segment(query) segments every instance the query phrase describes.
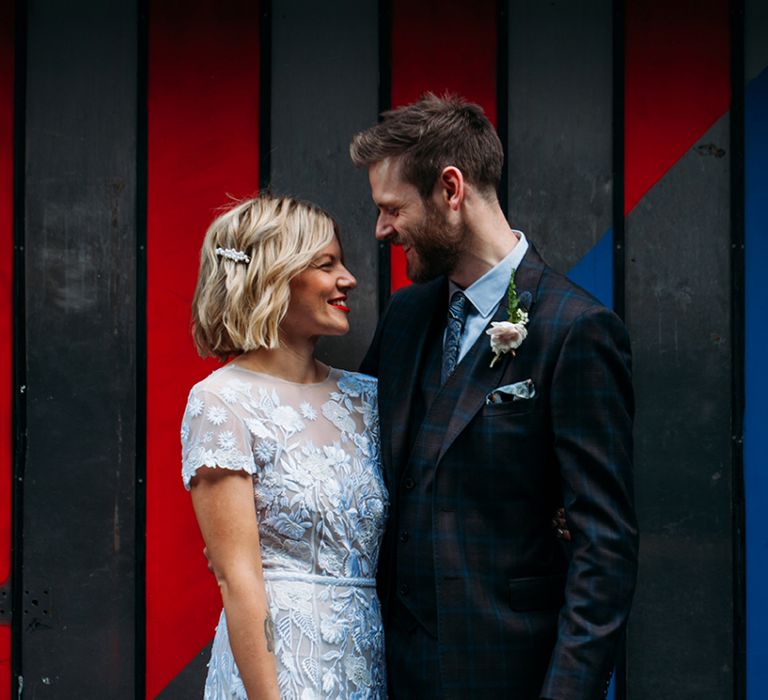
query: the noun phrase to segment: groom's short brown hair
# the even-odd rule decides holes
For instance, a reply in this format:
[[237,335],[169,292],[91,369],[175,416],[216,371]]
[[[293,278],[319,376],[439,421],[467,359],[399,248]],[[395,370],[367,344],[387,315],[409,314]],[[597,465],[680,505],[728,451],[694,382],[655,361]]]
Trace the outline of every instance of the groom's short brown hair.
[[417,102],[383,113],[380,123],[355,135],[350,146],[350,153],[353,163],[359,167],[368,167],[389,157],[401,159],[403,178],[417,188],[423,199],[430,196],[440,173],[446,166],[455,166],[461,171],[465,179],[485,195],[496,194],[501,176],[503,160],[503,149],[497,133],[479,105],[470,103],[455,95],[439,97],[432,93],[425,93]]

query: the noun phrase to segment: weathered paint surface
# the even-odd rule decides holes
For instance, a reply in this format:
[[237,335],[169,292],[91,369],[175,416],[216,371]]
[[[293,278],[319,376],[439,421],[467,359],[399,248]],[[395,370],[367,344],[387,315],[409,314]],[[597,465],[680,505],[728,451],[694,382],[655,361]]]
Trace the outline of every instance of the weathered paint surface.
[[24,315],[26,330],[26,450],[23,487],[23,575],[24,609],[14,611],[22,628],[21,655],[25,697],[130,697],[135,689],[134,647],[136,364],[136,254],[137,4],[131,1],[109,6],[95,0],[61,3],[43,0],[27,7],[27,42],[24,211],[25,308],[16,310]]
[[[732,483],[730,419],[731,353],[730,313],[729,158],[693,147],[645,196],[627,218],[627,322],[633,342],[637,414],[636,427],[636,497],[642,537],[640,575],[629,632],[630,692],[641,697],[673,697],[719,700],[731,697],[733,682],[733,638],[723,631],[731,629],[733,579],[731,501]],[[727,116],[700,137],[696,147],[713,143],[730,152]],[[676,669],[674,675],[654,673],[663,663]]]
[[14,9],[12,3],[3,3],[0,7],[0,587],[4,588],[0,596],[0,663],[0,700],[8,700],[11,690],[11,645],[9,624],[11,607],[10,593],[11,545],[12,435],[12,397],[13,309],[12,289],[13,261],[13,170],[14,50]]
[[566,272],[602,239],[612,224],[612,9],[610,0],[539,2],[535,0],[512,0],[508,5],[509,46],[508,87],[508,191],[509,217],[512,225],[523,229],[549,263],[561,272]]

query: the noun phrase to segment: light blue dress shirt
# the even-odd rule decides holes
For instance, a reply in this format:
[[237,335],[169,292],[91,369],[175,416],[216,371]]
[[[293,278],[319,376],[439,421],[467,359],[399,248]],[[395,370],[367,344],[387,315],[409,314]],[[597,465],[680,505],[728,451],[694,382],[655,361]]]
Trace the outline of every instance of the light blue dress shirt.
[[[526,237],[521,231],[513,230],[518,239],[518,243],[506,257],[467,288],[463,290],[469,301],[468,311],[460,342],[458,362],[465,356],[468,351],[487,327],[501,300],[506,297],[510,278],[513,269],[517,269],[529,246]],[[454,292],[462,291],[460,287],[449,280],[449,301]]]

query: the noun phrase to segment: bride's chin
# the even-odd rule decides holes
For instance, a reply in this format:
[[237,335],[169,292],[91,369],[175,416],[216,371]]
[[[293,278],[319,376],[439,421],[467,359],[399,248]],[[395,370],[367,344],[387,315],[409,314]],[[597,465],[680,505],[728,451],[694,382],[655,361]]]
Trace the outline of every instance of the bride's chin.
[[320,334],[320,337],[338,337],[343,336],[348,334],[350,330],[350,326],[348,322],[345,328],[339,327],[336,329],[330,330],[330,329]]

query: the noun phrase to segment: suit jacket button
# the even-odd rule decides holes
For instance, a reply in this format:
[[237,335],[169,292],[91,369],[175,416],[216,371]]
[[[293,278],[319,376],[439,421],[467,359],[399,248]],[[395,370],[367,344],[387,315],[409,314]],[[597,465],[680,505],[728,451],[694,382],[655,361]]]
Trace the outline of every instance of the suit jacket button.
[[413,478],[409,477],[407,477],[404,482],[404,485],[406,489],[410,490],[414,488],[415,486],[415,482]]
[[400,594],[404,596],[408,595],[409,591],[409,587],[406,583],[402,583],[399,588],[399,590]]
[[409,539],[410,536],[408,531],[402,531],[400,534],[399,538],[402,543],[406,543]]

